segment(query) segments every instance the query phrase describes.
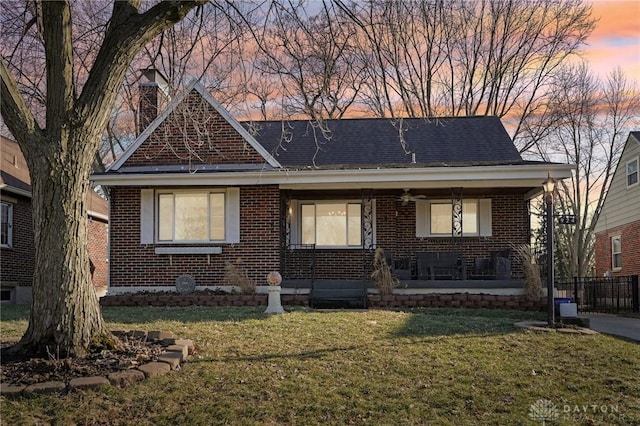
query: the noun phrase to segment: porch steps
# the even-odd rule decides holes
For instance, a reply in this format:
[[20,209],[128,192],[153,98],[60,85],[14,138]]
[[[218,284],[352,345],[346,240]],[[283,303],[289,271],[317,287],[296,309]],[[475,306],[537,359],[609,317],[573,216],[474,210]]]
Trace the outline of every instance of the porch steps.
[[337,280],[317,280],[311,285],[310,296],[310,306],[313,308],[341,308],[366,309],[367,305],[367,289],[370,283],[362,280],[355,281]]

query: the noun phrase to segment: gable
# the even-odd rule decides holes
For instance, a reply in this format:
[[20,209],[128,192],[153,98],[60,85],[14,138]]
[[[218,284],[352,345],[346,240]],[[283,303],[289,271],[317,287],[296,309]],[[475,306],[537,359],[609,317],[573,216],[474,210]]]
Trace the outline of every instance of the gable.
[[201,85],[193,83],[187,90],[184,95],[172,103],[138,138],[119,160],[111,166],[109,170],[117,170],[123,167],[173,166],[180,165],[188,167],[202,165],[219,165],[268,164],[275,166],[279,165],[273,159],[226,110],[211,97]]
[[631,132],[626,142],[625,146],[621,155],[604,202],[602,210],[594,229],[596,233],[604,231],[608,229],[616,227],[640,220],[640,183],[629,187],[627,185],[627,177],[626,168],[629,161],[640,158],[640,132]]

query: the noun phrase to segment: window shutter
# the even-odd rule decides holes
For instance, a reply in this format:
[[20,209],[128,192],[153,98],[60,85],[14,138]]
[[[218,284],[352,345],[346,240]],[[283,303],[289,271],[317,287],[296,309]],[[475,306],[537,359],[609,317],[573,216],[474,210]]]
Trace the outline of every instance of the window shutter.
[[421,238],[428,237],[428,223],[427,219],[428,211],[428,202],[418,200],[415,201],[416,213],[416,237]]
[[141,189],[140,200],[141,200],[140,207],[140,244],[150,244],[154,243],[154,189]]
[[225,219],[226,227],[225,232],[226,236],[225,241],[232,244],[240,242],[240,188],[227,188],[227,197],[225,205]]
[[492,212],[491,199],[479,199],[479,208],[480,230],[480,236],[492,236]]

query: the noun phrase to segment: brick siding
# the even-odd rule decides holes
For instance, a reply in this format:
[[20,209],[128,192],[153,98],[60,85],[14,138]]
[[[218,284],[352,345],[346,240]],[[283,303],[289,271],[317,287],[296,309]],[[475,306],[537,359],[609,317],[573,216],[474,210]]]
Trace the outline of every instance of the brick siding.
[[621,276],[640,275],[640,221],[636,221],[619,227],[609,229],[603,232],[597,233],[595,239],[595,254],[596,276],[603,276],[605,272],[612,269],[611,237],[619,235],[621,238],[622,260],[622,266],[621,270],[612,272],[613,276]]
[[[1,263],[1,270],[0,277],[3,282],[14,283],[20,286],[31,286],[33,282],[34,266],[35,260],[31,200],[23,197],[17,197],[18,202],[13,205],[13,231],[11,248],[2,248],[0,257]],[[94,286],[108,286],[108,272],[107,249],[108,233],[107,224],[101,220],[89,220],[88,227],[88,235],[89,255],[96,268],[94,272]]]
[[195,278],[197,285],[208,286],[223,285],[226,262],[234,262],[240,258],[250,278],[260,285],[265,283],[267,272],[279,269],[279,202],[277,186],[249,186],[240,188],[240,244],[206,244],[222,247],[222,254],[200,255],[155,255],[155,247],[167,246],[162,244],[140,244],[140,187],[113,187],[111,202],[110,281],[111,286],[174,286],[176,278],[183,274],[190,274]]
[[[192,164],[261,164],[265,162],[264,158],[258,153],[244,139],[195,89],[187,97],[154,131],[132,155],[123,166],[141,166],[152,165],[156,166],[182,164],[186,166]],[[184,127],[185,116],[201,125]]]
[[32,221],[32,217],[31,200],[24,197],[15,197],[18,202],[13,204],[12,248],[2,248],[0,253],[1,267],[0,277],[2,282],[12,283],[19,286],[32,286],[34,266],[34,241]]
[[[178,276],[186,273],[194,276],[198,285],[207,286],[226,285],[223,278],[225,262],[241,259],[251,278],[262,284],[269,270],[280,270],[280,192],[276,185],[240,187],[240,213],[241,239],[239,244],[213,244],[222,247],[222,255],[155,255],[156,244],[140,245],[140,187],[117,187],[112,190],[111,211],[110,277],[112,286],[162,286],[173,287]],[[403,207],[397,201],[397,195],[376,195],[376,223],[377,245],[392,253],[394,257],[413,256],[420,251],[447,251],[456,250],[467,260],[467,269],[472,271],[474,257],[488,257],[491,251],[508,249],[511,243],[522,244],[528,241],[529,226],[527,202],[520,193],[502,193],[491,197],[493,225],[491,237],[465,237],[459,240],[448,238],[417,238],[415,230],[415,206],[412,202]],[[373,254],[359,249],[316,249],[316,278],[329,279],[360,279],[369,275]],[[511,253],[513,277],[521,277],[522,265]],[[346,198],[361,197],[357,194],[347,194]],[[331,197],[330,191],[324,191],[325,197]],[[346,197],[343,191],[339,196]]]
[[108,287],[108,224],[101,220],[93,218],[88,221],[88,248],[90,258],[95,268],[92,277],[93,284],[97,287]]

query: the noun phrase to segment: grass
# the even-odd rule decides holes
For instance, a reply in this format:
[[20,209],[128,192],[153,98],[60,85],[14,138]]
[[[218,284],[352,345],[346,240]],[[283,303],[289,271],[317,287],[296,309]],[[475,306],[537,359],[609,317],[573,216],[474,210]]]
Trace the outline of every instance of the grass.
[[[544,318],[540,314],[512,311],[451,309],[422,309],[410,311],[307,311],[300,309],[281,315],[265,316],[260,308],[104,308],[104,317],[112,329],[168,330],[196,342],[198,353],[178,372],[147,380],[126,389],[106,388],[100,391],[2,401],[2,424],[63,424],[200,425],[223,424],[256,425],[291,424],[295,425],[336,424],[415,425],[542,424],[529,418],[530,405],[541,399],[550,400],[559,410],[558,424],[640,424],[640,350],[637,344],[603,335],[593,336],[522,331],[513,327],[515,320]],[[19,307],[2,307],[1,340],[18,338],[27,326],[27,310]]]

